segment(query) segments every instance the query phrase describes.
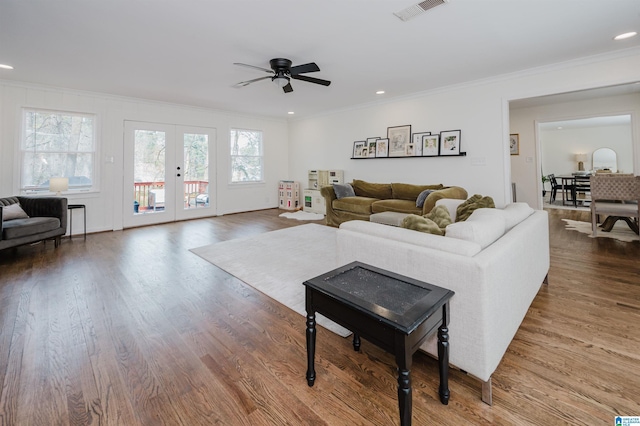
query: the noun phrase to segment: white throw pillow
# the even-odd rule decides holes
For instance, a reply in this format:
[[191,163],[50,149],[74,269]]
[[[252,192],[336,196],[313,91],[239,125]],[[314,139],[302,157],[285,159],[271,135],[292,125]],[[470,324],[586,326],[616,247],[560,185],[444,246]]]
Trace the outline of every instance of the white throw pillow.
[[527,203],[523,202],[517,202],[506,205],[503,210],[505,214],[506,224],[506,228],[507,232],[515,226],[534,213],[534,209],[530,207]]
[[443,205],[447,208],[450,213],[451,218],[453,223],[456,221],[457,207],[461,204],[467,200],[459,199],[451,199],[443,198],[445,199],[440,199],[436,201],[435,206]]
[[467,220],[462,222],[457,222],[447,226],[445,236],[452,238],[460,239],[477,243],[484,249],[505,234],[506,226],[505,213],[501,210],[492,208],[481,208],[475,210]]
[[24,211],[21,207],[19,203],[15,203],[7,206],[3,206],[3,210],[2,221],[6,221],[15,219],[24,218],[30,218]]

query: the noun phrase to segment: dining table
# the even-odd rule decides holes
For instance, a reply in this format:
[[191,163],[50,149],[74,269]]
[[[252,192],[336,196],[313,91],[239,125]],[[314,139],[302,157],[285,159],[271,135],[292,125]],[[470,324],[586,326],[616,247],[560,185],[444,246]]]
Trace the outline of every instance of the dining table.
[[[565,176],[556,176],[556,178],[561,180],[562,202],[562,206],[569,205],[566,201],[573,202],[574,207],[577,207],[577,194],[579,190],[590,191],[590,175],[567,175]],[[566,195],[566,191],[569,187],[571,189],[572,199],[567,199]]]

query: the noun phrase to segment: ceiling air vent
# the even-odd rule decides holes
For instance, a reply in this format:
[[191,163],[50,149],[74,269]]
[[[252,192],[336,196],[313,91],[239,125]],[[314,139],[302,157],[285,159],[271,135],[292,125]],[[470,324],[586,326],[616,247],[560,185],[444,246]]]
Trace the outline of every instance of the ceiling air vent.
[[411,6],[398,12],[396,12],[393,14],[403,21],[408,21],[408,20],[417,16],[439,5],[445,4],[448,0],[426,0]]

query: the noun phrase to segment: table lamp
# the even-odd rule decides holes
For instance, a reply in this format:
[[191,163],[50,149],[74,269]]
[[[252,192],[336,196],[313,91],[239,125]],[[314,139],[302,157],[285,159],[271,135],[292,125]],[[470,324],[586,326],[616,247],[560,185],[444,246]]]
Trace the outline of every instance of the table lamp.
[[578,171],[584,171],[584,163],[587,159],[587,155],[585,154],[576,154],[575,157],[575,159],[578,163]]
[[67,191],[68,189],[68,185],[69,179],[65,177],[56,177],[50,179],[49,190],[52,192],[56,192],[56,196],[60,196],[62,191]]

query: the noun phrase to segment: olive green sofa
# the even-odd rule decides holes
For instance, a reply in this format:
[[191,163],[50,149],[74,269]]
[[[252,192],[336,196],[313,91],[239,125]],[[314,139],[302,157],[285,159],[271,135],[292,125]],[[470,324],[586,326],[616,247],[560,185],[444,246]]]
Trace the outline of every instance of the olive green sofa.
[[[401,183],[372,183],[361,180],[353,180],[352,185],[355,195],[338,199],[333,186],[322,186],[321,193],[325,200],[326,210],[326,225],[338,227],[341,223],[352,220],[363,220],[368,221],[371,214],[386,212],[394,212],[421,215],[429,213],[435,205],[436,201],[443,198],[458,199],[467,199],[467,191],[463,188],[454,186],[446,187],[441,184],[429,185],[420,185]],[[422,207],[416,207],[416,201],[420,193],[426,190],[432,190],[425,200]]]

